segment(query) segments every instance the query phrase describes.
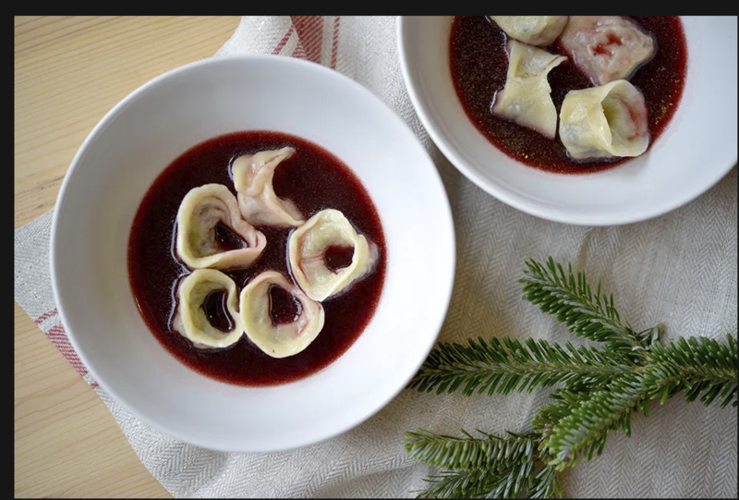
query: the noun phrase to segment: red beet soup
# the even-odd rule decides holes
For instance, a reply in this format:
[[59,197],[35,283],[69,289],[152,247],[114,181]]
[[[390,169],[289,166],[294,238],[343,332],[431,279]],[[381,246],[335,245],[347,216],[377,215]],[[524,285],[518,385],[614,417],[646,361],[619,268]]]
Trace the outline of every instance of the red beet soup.
[[[372,318],[382,291],[386,266],[386,253],[384,235],[378,214],[367,192],[359,180],[345,164],[320,146],[298,137],[275,132],[249,131],[223,135],[198,144],[173,161],[157,178],[147,192],[135,216],[129,239],[128,266],[131,288],[143,319],[159,342],[176,358],[196,371],[220,381],[247,386],[275,385],[294,381],[314,373],[336,360],[354,343]],[[177,213],[183,197],[193,188],[212,183],[224,184],[236,195],[230,169],[232,161],[241,155],[287,147],[295,148],[296,153],[282,162],[275,171],[274,188],[278,197],[292,201],[306,219],[326,208],[339,209],[359,232],[377,245],[380,255],[372,271],[337,295],[322,301],[325,314],[324,326],[317,338],[303,351],[293,356],[277,359],[266,355],[244,335],[232,346],[222,349],[204,349],[195,347],[191,341],[173,329],[172,320],[177,307],[177,283],[192,271],[177,258],[175,247]],[[259,259],[248,268],[224,271],[236,284],[239,291],[253,278],[267,270],[276,270],[294,282],[289,269],[287,243],[292,227],[255,226],[267,237],[267,245]],[[279,287],[269,290],[271,306],[270,314],[275,324],[290,322],[300,313],[300,303]],[[225,304],[226,293],[215,291],[207,297],[202,307],[213,326],[222,330],[231,329],[231,322]],[[344,267],[351,259],[351,252],[344,247],[331,247],[327,253],[329,269]],[[218,224],[215,237],[224,249],[241,247],[243,242],[224,225]]]
[[[506,51],[507,35],[487,16],[456,16],[452,23],[450,42],[450,66],[453,83],[464,110],[472,122],[489,141],[508,156],[529,166],[557,173],[589,173],[611,168],[633,158],[626,157],[608,160],[600,159],[577,161],[570,158],[558,135],[550,139],[535,131],[493,114],[491,110],[495,94],[505,86],[508,64]],[[629,81],[643,93],[647,104],[650,147],[669,123],[680,101],[684,87],[687,63],[687,46],[681,20],[675,16],[626,16],[655,38],[657,49],[654,58],[636,71]],[[567,91],[593,87],[591,82],[569,59],[550,71],[548,79],[552,90],[551,94],[558,116]],[[567,55],[558,42],[544,49],[551,53]]]

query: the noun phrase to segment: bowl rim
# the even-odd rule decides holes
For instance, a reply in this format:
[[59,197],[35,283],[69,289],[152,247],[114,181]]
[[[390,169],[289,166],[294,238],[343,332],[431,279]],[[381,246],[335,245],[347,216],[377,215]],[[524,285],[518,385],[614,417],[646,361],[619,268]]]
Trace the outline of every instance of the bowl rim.
[[479,187],[497,199],[521,211],[550,221],[583,226],[615,226],[645,221],[668,213],[692,201],[709,190],[728,174],[737,164],[737,156],[722,169],[717,169],[714,175],[706,178],[703,182],[694,184],[693,188],[686,196],[674,198],[670,201],[651,209],[646,209],[638,215],[626,216],[618,212],[604,216],[599,220],[594,220],[586,214],[553,212],[544,209],[502,186],[482,177],[477,171],[452,145],[439,130],[427,105],[420,99],[410,67],[406,47],[407,32],[405,25],[410,16],[398,16],[396,34],[400,66],[407,92],[418,116],[432,140],[450,162],[466,177]]
[[[291,57],[263,54],[240,54],[223,57],[213,57],[185,64],[167,71],[149,80],[131,92],[111,108],[93,128],[79,147],[64,176],[54,208],[51,224],[49,252],[49,264],[52,289],[59,316],[71,345],[92,378],[114,399],[121,404],[137,418],[158,431],[187,443],[220,452],[276,452],[290,450],[321,442],[345,433],[372,417],[385,407],[404,389],[423,363],[436,342],[445,321],[451,300],[456,274],[456,232],[451,207],[446,189],[437,168],[429,153],[409,126],[396,112],[376,95],[358,82],[339,72],[316,63]],[[58,224],[65,207],[64,198],[89,147],[121,112],[144,93],[170,79],[199,67],[232,62],[240,64],[265,60],[275,61],[279,64],[292,65],[306,70],[324,73],[329,78],[333,78],[365,95],[388,113],[389,118],[408,131],[409,137],[415,139],[418,152],[427,158],[429,167],[428,175],[433,186],[432,190],[438,190],[441,195],[443,218],[438,224],[447,226],[450,237],[447,244],[450,258],[444,272],[438,272],[443,290],[442,300],[444,307],[439,309],[434,334],[427,337],[427,342],[419,345],[419,360],[410,374],[398,380],[397,387],[388,393],[372,411],[347,421],[342,425],[323,433],[317,433],[302,441],[260,449],[246,449],[221,443],[217,445],[184,435],[167,427],[161,422],[141,412],[106,381],[88,361],[88,356],[68,323],[64,297],[60,294],[56,268],[59,255],[57,248],[59,244]]]

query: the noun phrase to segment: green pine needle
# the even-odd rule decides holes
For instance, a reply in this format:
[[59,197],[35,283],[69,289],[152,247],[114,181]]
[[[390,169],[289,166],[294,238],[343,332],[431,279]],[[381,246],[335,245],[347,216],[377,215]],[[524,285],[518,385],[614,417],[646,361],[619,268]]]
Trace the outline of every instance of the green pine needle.
[[563,496],[559,479],[556,469],[553,467],[548,465],[543,467],[542,467],[533,480],[528,490],[528,498],[560,498]]
[[463,431],[464,437],[441,435],[422,430],[406,433],[405,451],[412,458],[443,469],[441,473],[428,479],[430,485],[418,498],[550,498],[562,496],[558,472],[602,453],[609,432],[622,430],[631,435],[631,414],[640,411],[648,417],[648,400],[659,399],[660,403],[683,392],[688,402],[700,400],[706,407],[718,401],[721,408],[738,405],[738,362],[736,338],[728,334],[726,344],[704,337],[679,338],[665,347],[661,344],[662,325],[638,333],[620,317],[612,298],[601,294],[600,283],[594,295],[582,270],[575,276],[570,265],[567,272],[550,257],[546,266],[529,259],[522,281],[525,298],[567,325],[571,333],[606,344],[600,348],[557,344],[529,338],[522,343],[510,337],[470,340],[467,345],[439,342],[408,386],[422,392],[450,393],[500,395],[560,385],[550,396],[552,402],[541,407],[532,424],[533,432],[526,434],[509,433],[503,438],[480,431],[480,438]]
[[528,491],[534,479],[536,473],[535,466],[535,462],[533,458],[529,460],[523,460],[500,472],[493,477],[489,484],[490,489],[484,498],[520,498],[523,492]]
[[407,455],[414,459],[437,467],[449,469],[473,469],[478,468],[495,469],[508,468],[526,458],[532,456],[541,437],[537,434],[528,434],[524,435],[510,434],[508,438],[503,438],[479,431],[481,438],[476,438],[463,430],[464,438],[432,433],[421,429],[414,432],[408,432],[404,434],[406,440],[405,445]]
[[614,303],[613,295],[607,296],[601,293],[601,282],[598,283],[597,291],[594,295],[583,271],[578,271],[575,277],[570,263],[567,274],[561,265],[549,257],[546,267],[532,259],[527,261],[524,276],[519,282],[524,284],[523,290],[524,298],[539,307],[545,313],[555,315],[557,319],[567,325],[570,332],[594,341],[609,343],[612,349],[630,352],[635,356],[649,346],[653,337],[659,334],[659,327],[637,332],[627,323],[622,321]]
[[581,388],[572,388],[574,389],[560,388],[549,395],[549,397],[556,402],[541,406],[537,415],[531,423],[535,431],[541,433],[545,438],[550,436],[553,428],[565,417],[571,414],[573,409],[578,407],[581,403],[590,398],[591,391]]
[[668,346],[655,345],[650,352],[653,365],[645,374],[645,382],[649,387],[650,397],[654,399],[659,397],[662,403],[668,398],[682,391],[686,391],[686,400],[693,403],[700,395],[700,401],[707,407],[717,399],[722,399],[720,407],[724,409],[730,402],[735,408],[737,404],[737,366],[739,362],[737,354],[737,340],[732,336],[727,334],[727,344],[722,344],[711,338],[701,337],[679,338]]
[[647,389],[643,386],[641,374],[631,374],[618,377],[606,389],[597,391],[588,397],[578,398],[577,406],[571,407],[569,414],[565,415],[552,428],[549,436],[542,444],[542,449],[553,457],[549,464],[559,470],[576,465],[584,455],[590,460],[596,451],[599,456],[602,451],[609,431],[623,429],[630,434],[630,424],[629,417],[632,411],[642,409],[647,398]]
[[496,394],[505,395],[513,391],[528,392],[540,387],[550,387],[558,383],[570,385],[586,385],[590,387],[601,387],[616,376],[632,372],[636,365],[626,356],[618,351],[603,350],[584,346],[575,347],[568,342],[563,346],[543,340],[526,339],[524,346],[519,340],[503,337],[502,341],[494,337],[487,342],[483,338],[468,341],[468,345],[439,343],[429,356],[408,386],[421,392],[452,393],[461,388],[465,396],[485,393],[489,396]]
[[482,437],[476,438],[463,430],[464,437],[441,435],[422,430],[405,433],[407,453],[411,458],[447,470],[426,480],[432,484],[428,489],[420,493],[419,498],[519,498],[525,493],[534,498],[561,497],[561,490],[555,469],[542,461],[538,449],[542,436],[536,432],[523,435],[511,433],[505,438],[478,431]]
[[445,498],[454,499],[477,498],[485,498],[487,494],[492,488],[492,483],[495,477],[494,473],[484,469],[479,469],[467,470],[464,469],[460,470],[444,471],[440,474],[423,480],[429,484],[429,487],[425,490],[418,492],[417,498]]

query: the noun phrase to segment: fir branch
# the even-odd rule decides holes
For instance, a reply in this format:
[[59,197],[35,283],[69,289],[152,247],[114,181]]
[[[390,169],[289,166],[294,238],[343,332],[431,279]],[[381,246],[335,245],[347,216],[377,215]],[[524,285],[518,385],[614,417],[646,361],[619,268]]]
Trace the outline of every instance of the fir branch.
[[553,457],[548,465],[556,467],[560,471],[567,467],[575,466],[584,455],[590,460],[596,451],[600,455],[604,447],[608,433],[612,430],[622,429],[630,436],[630,416],[633,411],[642,410],[646,412],[647,390],[643,384],[643,375],[636,373],[617,377],[606,389],[597,391],[590,395],[578,398],[569,409],[569,413],[565,415],[551,428],[549,437],[543,442],[541,449]]
[[563,496],[558,475],[555,467],[547,465],[540,469],[531,484],[528,490],[528,498],[560,498]]
[[463,438],[433,433],[420,429],[415,432],[406,432],[404,436],[406,441],[405,448],[408,456],[414,459],[437,467],[449,469],[467,469],[482,468],[499,470],[509,468],[531,456],[537,448],[541,436],[534,433],[522,435],[510,433],[508,438],[503,438],[477,430],[482,437],[476,438],[462,429]]
[[500,340],[493,338],[487,343],[481,336],[477,341],[469,340],[467,346],[456,343],[439,343],[426,360],[409,384],[408,388],[416,388],[420,392],[452,393],[462,387],[462,393],[466,396],[485,393],[489,396],[496,394],[504,395],[514,391],[529,392],[538,387],[550,387],[560,382],[569,385],[585,385],[592,388],[603,386],[615,376],[631,373],[636,365],[619,351],[603,350],[585,346],[574,347],[569,341],[564,347],[556,343],[551,344],[544,340],[527,339],[524,346],[519,340],[504,337]]
[[562,495],[555,469],[540,460],[538,446],[542,438],[537,432],[523,435],[511,433],[506,439],[480,431],[481,438],[476,438],[463,430],[464,437],[441,435],[422,430],[405,433],[407,453],[411,458],[447,470],[429,479],[433,485],[418,498],[470,498],[474,497],[497,498],[518,498],[526,492],[534,498],[548,498]]
[[636,333],[628,323],[622,321],[615,307],[612,293],[609,297],[601,293],[601,282],[598,283],[597,291],[594,295],[583,271],[578,271],[576,278],[570,264],[566,275],[562,266],[549,257],[546,267],[532,259],[527,261],[524,276],[519,282],[524,284],[523,290],[524,298],[536,305],[545,313],[555,315],[557,319],[567,325],[570,332],[594,341],[609,343],[610,348],[634,353],[635,356],[649,346],[655,336],[659,336],[659,326]]
[[561,491],[556,474],[551,474],[543,468],[537,471],[535,459],[533,453],[520,461],[511,463],[508,467],[501,469],[465,469],[447,470],[436,476],[432,476],[424,481],[433,484],[427,490],[420,492],[417,498],[519,498],[525,493],[532,490],[537,494],[549,493],[548,498],[556,495],[561,496]]
[[647,416],[649,399],[665,400],[683,391],[689,403],[698,399],[706,406],[720,400],[721,409],[730,404],[737,407],[737,340],[729,334],[726,345],[709,338],[680,338],[665,347],[661,344],[662,325],[638,333],[619,317],[612,296],[606,298],[599,289],[593,294],[582,271],[575,276],[570,265],[568,274],[549,257],[547,268],[531,259],[524,277],[524,297],[565,323],[573,333],[589,339],[608,343],[601,348],[555,344],[528,339],[523,343],[511,338],[469,341],[468,345],[439,343],[408,386],[422,392],[452,393],[461,388],[463,394],[507,394],[514,391],[529,392],[536,388],[563,384],[550,395],[553,402],[542,407],[532,423],[533,432],[525,435],[510,433],[504,438],[482,432],[477,438],[463,431],[465,438],[441,435],[422,430],[406,434],[406,452],[413,458],[447,470],[429,480],[432,486],[419,497],[458,498],[496,497],[513,498],[527,495],[532,498],[562,497],[558,472],[602,452],[609,432],[621,430],[630,436],[632,412],[641,411]]
[[636,369],[632,374],[619,376],[605,389],[589,394],[560,391],[554,396],[560,403],[543,407],[534,422],[534,428],[547,435],[541,447],[555,458],[549,463],[561,470],[566,467],[576,465],[585,452],[590,460],[596,450],[600,456],[609,432],[621,428],[630,436],[630,417],[632,412],[641,409],[647,414],[647,396],[654,399],[659,397],[661,402],[685,390],[688,402],[694,401],[702,393],[700,400],[707,406],[717,399],[722,399],[721,409],[731,402],[736,406],[737,398],[737,342],[729,334],[726,346],[710,338],[680,338],[669,346],[653,345],[650,351],[650,361],[645,367]]
[[532,456],[527,459],[519,462],[493,476],[489,486],[490,489],[484,498],[520,498],[522,494],[529,489],[535,477],[535,461]]
[[737,340],[727,333],[727,344],[722,344],[714,339],[703,337],[679,338],[668,346],[655,345],[651,350],[650,355],[654,365],[645,374],[645,382],[649,387],[650,396],[653,400],[659,396],[661,403],[681,391],[686,391],[687,402],[693,402],[702,394],[700,401],[707,407],[716,399],[723,399],[719,407],[723,408],[730,403],[736,407],[738,403],[737,398],[737,367],[739,362],[737,352]]
[[548,396],[555,402],[542,406],[539,410],[537,415],[532,422],[534,431],[542,434],[543,438],[548,438],[551,434],[553,428],[565,417],[571,414],[573,409],[577,407],[591,396],[591,391],[581,388],[577,388],[570,390],[563,388],[559,388]]
[[484,469],[461,469],[459,470],[444,471],[440,474],[425,479],[423,480],[431,485],[425,490],[418,492],[417,498],[437,498],[446,499],[485,498],[486,494],[490,491],[495,475],[489,471]]

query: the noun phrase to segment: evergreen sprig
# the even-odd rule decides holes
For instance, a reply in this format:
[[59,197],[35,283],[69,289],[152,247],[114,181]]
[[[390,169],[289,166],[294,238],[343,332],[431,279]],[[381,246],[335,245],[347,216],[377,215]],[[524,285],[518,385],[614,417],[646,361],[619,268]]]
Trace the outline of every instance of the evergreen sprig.
[[425,490],[418,492],[417,498],[450,498],[454,499],[473,498],[486,498],[492,488],[492,484],[495,474],[485,469],[462,469],[444,471],[440,474],[423,480],[430,483],[429,487]]
[[508,468],[530,456],[537,447],[540,436],[536,434],[519,435],[511,433],[506,439],[480,431],[481,437],[477,438],[463,430],[464,437],[459,437],[437,434],[422,430],[405,433],[405,447],[409,456],[414,459],[437,467],[449,469],[494,469],[498,470]]
[[465,345],[457,343],[438,343],[408,386],[422,392],[453,393],[460,389],[465,397],[473,394],[502,395],[561,385],[549,395],[552,402],[541,407],[532,424],[532,432],[501,437],[478,430],[479,438],[463,431],[464,438],[438,434],[422,430],[406,433],[406,451],[410,457],[442,469],[441,473],[428,479],[430,486],[418,495],[423,498],[549,498],[562,496],[558,473],[602,452],[609,432],[622,430],[631,435],[631,414],[640,411],[648,416],[648,400],[658,399],[661,403],[682,392],[689,403],[698,399],[706,406],[720,400],[720,407],[737,406],[737,340],[728,334],[726,344],[704,337],[679,338],[666,346],[661,343],[662,326],[637,331],[620,318],[612,297],[601,293],[600,282],[594,294],[582,270],[574,274],[570,265],[567,272],[550,257],[546,266],[529,259],[522,281],[524,297],[564,323],[572,333],[605,344],[601,347],[574,346],[568,342],[563,345],[529,338],[522,343],[509,337],[471,340]]
[[567,274],[562,266],[549,257],[546,267],[540,263],[532,259],[525,262],[527,268],[522,279],[518,281],[524,284],[523,290],[524,298],[539,307],[543,312],[553,315],[567,326],[570,332],[588,339],[599,342],[607,342],[611,349],[631,352],[637,355],[649,346],[653,340],[659,333],[659,326],[637,332],[626,322],[622,321],[614,303],[613,295],[608,296],[601,292],[600,281],[594,294],[587,280],[585,272],[581,270],[575,276],[570,263]]
[[700,401],[706,406],[710,405],[716,398],[723,399],[719,407],[723,408],[730,403],[736,408],[737,404],[737,366],[739,362],[737,355],[737,340],[732,336],[727,334],[727,344],[722,344],[711,338],[701,337],[679,338],[669,346],[655,345],[650,351],[652,362],[645,374],[645,381],[652,399],[660,397],[661,402],[685,390],[687,402],[694,402],[700,395]]
[[575,466],[584,454],[590,460],[596,451],[600,455],[604,447],[609,431],[621,428],[630,436],[630,413],[646,407],[647,391],[642,384],[640,374],[631,374],[615,378],[606,390],[599,390],[580,400],[576,406],[572,407],[570,413],[562,418],[552,428],[550,435],[542,444],[542,449],[548,452],[553,458],[549,465],[555,466],[558,471],[568,467]]
[[510,433],[507,439],[479,431],[481,438],[476,438],[464,431],[465,437],[460,438],[421,431],[405,433],[406,449],[410,457],[435,466],[447,469],[439,475],[430,477],[431,488],[421,492],[419,498],[518,498],[525,492],[545,496],[559,489],[558,479],[551,469],[541,462],[538,447],[541,436],[536,433],[522,435]]
[[511,392],[530,392],[536,388],[553,386],[558,383],[596,387],[602,386],[616,376],[632,372],[636,364],[620,351],[605,350],[584,346],[574,347],[569,341],[564,346],[544,340],[526,339],[525,345],[515,339],[505,336],[500,340],[494,337],[487,342],[481,337],[477,340],[469,340],[467,346],[456,343],[439,343],[432,352],[409,384],[409,388],[416,388],[421,392],[452,393],[463,386],[462,393],[467,396],[474,393],[491,395],[498,394],[505,395]]

